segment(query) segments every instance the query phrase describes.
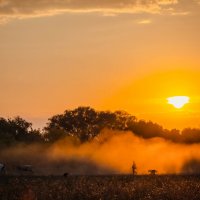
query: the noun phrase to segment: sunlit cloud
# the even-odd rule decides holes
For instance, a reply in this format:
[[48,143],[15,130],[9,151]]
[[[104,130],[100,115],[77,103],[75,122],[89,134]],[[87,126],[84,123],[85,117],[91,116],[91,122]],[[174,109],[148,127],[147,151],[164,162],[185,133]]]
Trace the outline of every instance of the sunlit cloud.
[[171,15],[176,16],[186,16],[190,14],[190,12],[188,11],[183,12],[185,11],[181,12],[172,12]]
[[36,0],[38,1],[30,0],[0,0],[0,20],[5,21],[5,17],[10,19],[15,18],[20,19],[34,17],[38,17],[56,15],[62,13],[78,12],[79,13],[92,12],[96,12],[109,13],[113,15],[117,13],[161,13],[163,9],[167,7],[167,6],[171,6],[178,3],[178,0],[151,0],[153,1],[145,0],[117,0],[113,1],[109,0],[103,0],[99,1],[95,0],[63,0]]
[[119,15],[117,13],[113,13],[109,12],[107,13],[103,13],[103,16],[106,17],[115,17]]
[[151,24],[152,22],[152,20],[148,19],[142,19],[144,20],[140,20],[136,23],[141,24]]

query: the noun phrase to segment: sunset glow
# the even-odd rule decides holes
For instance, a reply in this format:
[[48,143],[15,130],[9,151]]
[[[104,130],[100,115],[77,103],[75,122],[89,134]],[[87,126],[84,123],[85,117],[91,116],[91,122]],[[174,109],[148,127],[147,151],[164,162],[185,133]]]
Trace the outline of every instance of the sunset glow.
[[167,98],[168,102],[168,104],[172,104],[174,107],[179,109],[183,107],[185,104],[189,103],[190,98],[186,96],[173,96],[175,97],[171,97]]
[[[1,62],[0,73],[0,88],[3,92],[0,99],[0,110],[1,116],[11,117],[19,115],[32,122],[34,127],[43,129],[49,117],[61,113],[67,109],[73,109],[79,106],[90,106],[98,110],[124,110],[140,119],[150,120],[158,123],[166,128],[175,128],[182,129],[187,126],[200,128],[200,94],[199,90],[200,86],[200,41],[199,37],[200,25],[200,6],[199,1],[166,0],[146,1],[131,0],[85,1],[66,0],[60,1],[50,1],[1,0],[0,5],[0,58]],[[186,95],[191,98],[190,103],[184,106],[189,101],[186,97],[166,100],[167,98]],[[177,112],[183,107],[182,112]]]
[[6,199],[9,193],[9,199],[40,199],[57,200],[61,198],[78,199],[145,199],[154,200],[167,199],[180,200],[200,199],[200,193],[196,194],[200,185],[200,115],[200,0],[13,0],[0,0],[0,114],[0,199]]

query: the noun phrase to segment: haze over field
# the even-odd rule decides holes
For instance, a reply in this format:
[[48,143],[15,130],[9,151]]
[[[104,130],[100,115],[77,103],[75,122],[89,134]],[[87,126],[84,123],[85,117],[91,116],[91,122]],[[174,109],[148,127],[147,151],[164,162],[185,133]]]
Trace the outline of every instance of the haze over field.
[[138,120],[133,116],[125,112],[118,111],[114,112],[106,111],[97,111],[89,107],[80,107],[74,110],[67,110],[62,114],[56,115],[51,118],[43,131],[33,129],[31,124],[21,118],[8,119],[0,118],[0,161],[6,164],[6,169],[8,174],[19,174],[17,167],[26,163],[34,167],[34,175],[60,175],[66,172],[73,174],[130,174],[131,170],[132,164],[135,163],[138,174],[147,174],[149,169],[156,169],[161,174],[174,174],[178,173],[196,174],[200,174],[200,155],[198,150],[200,147],[200,129],[192,129],[188,128],[181,131],[175,129],[171,130],[163,129],[160,125],[150,122]]
[[50,174],[61,175],[67,172],[73,174],[131,174],[132,172],[131,166],[135,161],[138,175],[147,174],[149,169],[157,169],[159,174],[199,173],[200,159],[200,155],[198,150],[200,146],[199,144],[188,145],[186,144],[178,144],[170,142],[160,138],[156,138],[148,140],[143,139],[136,136],[129,132],[120,132],[105,130],[100,135],[98,140],[94,140],[83,144],[78,144],[69,138],[60,140],[48,148],[40,144],[36,145],[23,146],[18,146],[1,151],[0,155],[0,159],[6,163],[8,167],[8,173],[14,174],[16,173],[15,166],[26,163],[28,163],[34,166],[34,174],[52,175]]

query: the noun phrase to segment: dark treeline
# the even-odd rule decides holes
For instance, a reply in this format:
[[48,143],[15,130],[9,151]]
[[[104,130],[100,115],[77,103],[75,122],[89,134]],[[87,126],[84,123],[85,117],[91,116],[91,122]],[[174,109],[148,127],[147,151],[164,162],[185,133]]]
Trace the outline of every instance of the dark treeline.
[[29,144],[38,143],[53,143],[67,136],[73,137],[77,139],[81,142],[89,141],[98,136],[101,131],[106,128],[111,130],[130,131],[134,134],[140,137],[147,139],[158,137],[166,139],[173,142],[180,143],[185,143],[189,144],[196,143],[200,143],[200,129],[195,129],[187,128],[182,131],[176,129],[168,130],[157,124],[150,121],[139,120],[135,117],[123,111],[109,112],[111,111],[97,111],[89,107],[79,107],[73,110],[67,110],[62,114],[51,117],[46,125],[43,130],[37,130],[32,128],[32,124],[21,118],[17,117],[10,119],[0,118],[0,146],[1,148],[15,145],[21,143]]

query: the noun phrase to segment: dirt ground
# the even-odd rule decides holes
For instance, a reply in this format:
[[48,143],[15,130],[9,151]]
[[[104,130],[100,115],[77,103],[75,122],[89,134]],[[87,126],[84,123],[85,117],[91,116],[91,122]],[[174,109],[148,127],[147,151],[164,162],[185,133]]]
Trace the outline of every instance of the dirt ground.
[[127,200],[131,199],[138,200],[145,200],[149,199],[156,200],[200,200],[200,176],[163,176],[143,176],[121,175],[93,176],[86,176],[70,175],[66,177],[62,176],[5,176],[0,177],[0,199],[3,200],[80,200],[92,200],[90,199],[108,200],[112,199]]

